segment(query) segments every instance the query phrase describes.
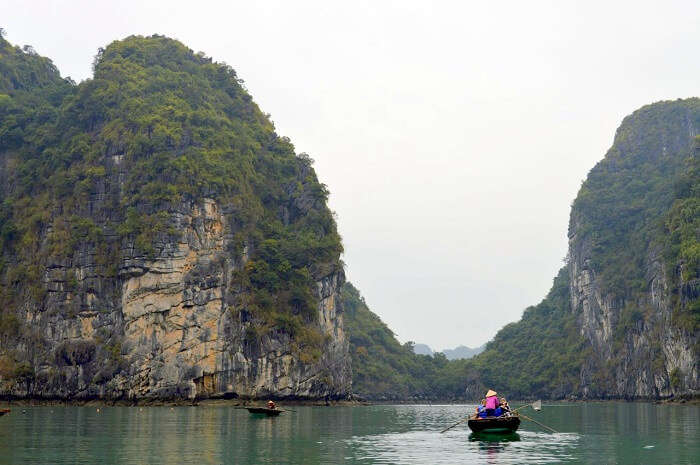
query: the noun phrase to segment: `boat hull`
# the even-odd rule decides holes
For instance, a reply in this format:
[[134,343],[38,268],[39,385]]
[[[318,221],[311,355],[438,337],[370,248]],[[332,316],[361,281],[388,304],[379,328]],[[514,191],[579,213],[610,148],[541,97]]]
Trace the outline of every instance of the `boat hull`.
[[494,433],[511,433],[516,431],[520,424],[520,419],[516,416],[512,416],[508,417],[499,417],[475,419],[468,420],[468,426],[473,432]]
[[258,407],[250,407],[246,409],[252,414],[272,416],[277,416],[283,411],[279,409],[273,409]]

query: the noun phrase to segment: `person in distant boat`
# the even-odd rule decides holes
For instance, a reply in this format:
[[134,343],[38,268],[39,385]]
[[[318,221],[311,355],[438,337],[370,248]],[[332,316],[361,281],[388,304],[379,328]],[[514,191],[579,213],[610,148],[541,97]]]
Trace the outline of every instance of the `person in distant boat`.
[[486,394],[486,399],[485,410],[487,416],[496,416],[495,412],[498,407],[500,403],[496,392],[490,389]]
[[271,400],[269,400],[267,404],[267,407],[272,410],[274,410],[276,407],[275,402]]

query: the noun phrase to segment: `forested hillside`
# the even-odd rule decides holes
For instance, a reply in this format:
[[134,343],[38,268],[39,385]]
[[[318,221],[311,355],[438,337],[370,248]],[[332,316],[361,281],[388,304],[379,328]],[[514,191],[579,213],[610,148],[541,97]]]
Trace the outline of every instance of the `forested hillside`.
[[555,279],[553,287],[546,299],[525,311],[521,321],[507,325],[488,343],[484,352],[470,359],[448,360],[441,352],[431,356],[414,354],[410,343],[401,345],[387,326],[369,309],[357,290],[348,282],[343,289],[343,304],[345,308],[345,323],[349,338],[353,363],[353,391],[362,397],[372,400],[471,400],[481,398],[488,387],[495,387],[501,392],[515,398],[539,397],[550,398],[563,398],[579,392],[580,384],[579,378],[582,361],[588,354],[576,325],[576,317],[569,311],[568,270],[564,267]]

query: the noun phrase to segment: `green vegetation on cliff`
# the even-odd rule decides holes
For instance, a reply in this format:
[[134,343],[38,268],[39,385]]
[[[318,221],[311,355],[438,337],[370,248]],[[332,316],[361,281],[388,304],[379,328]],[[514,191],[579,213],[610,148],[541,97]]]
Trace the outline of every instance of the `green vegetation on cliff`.
[[[75,90],[73,84],[61,78],[58,71],[49,59],[37,55],[31,47],[20,48],[12,45],[4,39],[0,29],[0,182],[2,194],[0,198],[0,295],[0,339],[8,340],[18,334],[22,327],[21,320],[12,310],[11,304],[19,300],[17,283],[23,280],[30,283],[31,294],[38,295],[43,294],[37,285],[41,271],[35,266],[14,263],[11,255],[15,249],[19,249],[32,239],[26,235],[28,230],[37,231],[37,223],[47,216],[46,208],[32,208],[30,204],[44,202],[44,198],[33,199],[22,192],[21,181],[30,179],[40,163],[34,159],[19,161],[7,155],[22,150],[27,140],[41,137],[41,133],[59,118],[59,104]],[[26,375],[28,367],[4,363],[0,359],[0,372],[17,369],[17,377]],[[14,190],[19,192],[13,196],[7,195]]]
[[675,186],[675,199],[670,210],[665,217],[663,241],[666,263],[671,265],[669,272],[672,278],[672,282],[694,288],[684,296],[682,292],[674,293],[674,319],[677,324],[688,331],[697,334],[700,329],[700,300],[697,280],[700,276],[700,136],[695,136],[695,155],[686,161],[686,169]]
[[[700,125],[700,99],[694,99],[660,102],[643,107],[627,117],[618,130],[614,144],[603,160],[592,169],[580,190],[572,208],[570,230],[575,233],[574,243],[590,243],[592,248],[590,265],[598,275],[605,291],[628,302],[637,299],[648,290],[648,278],[646,274],[651,260],[662,254],[669,282],[677,288],[697,277],[700,265],[700,241],[698,225],[698,188],[700,181],[698,169],[697,139],[693,140],[692,134]],[[682,311],[688,330],[697,331],[698,325],[691,323],[693,310],[684,305]],[[643,317],[644,310],[640,308],[636,317]]]

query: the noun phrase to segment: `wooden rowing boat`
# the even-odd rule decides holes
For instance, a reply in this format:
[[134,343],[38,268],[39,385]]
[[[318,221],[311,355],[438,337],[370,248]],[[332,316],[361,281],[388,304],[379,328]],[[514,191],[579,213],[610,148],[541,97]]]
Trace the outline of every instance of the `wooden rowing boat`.
[[511,433],[516,431],[520,424],[520,418],[516,415],[512,415],[510,416],[479,418],[472,418],[468,420],[468,425],[471,430],[475,432],[494,433]]
[[262,407],[247,407],[247,410],[252,414],[259,414],[259,415],[263,414],[269,416],[278,416],[283,410],[275,408],[273,409]]

